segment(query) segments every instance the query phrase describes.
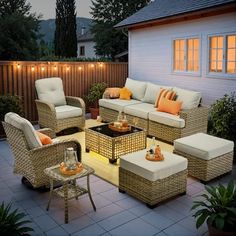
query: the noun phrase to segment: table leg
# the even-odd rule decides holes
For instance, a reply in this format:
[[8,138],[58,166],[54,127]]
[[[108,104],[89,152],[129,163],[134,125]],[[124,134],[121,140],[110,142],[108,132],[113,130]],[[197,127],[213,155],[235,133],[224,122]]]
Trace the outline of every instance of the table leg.
[[89,197],[93,207],[94,211],[96,211],[96,207],[94,203],[91,195],[90,189],[89,176],[91,175],[87,175],[87,188]]
[[77,201],[78,199],[78,192],[76,184],[76,180],[77,179],[73,180],[73,184],[76,197],[75,197]]
[[64,197],[65,211],[65,222],[67,225],[68,221],[68,183],[64,183],[63,186],[64,193]]
[[46,209],[48,212],[49,209],[52,196],[53,192],[53,180],[54,179],[50,178],[50,191],[48,204]]

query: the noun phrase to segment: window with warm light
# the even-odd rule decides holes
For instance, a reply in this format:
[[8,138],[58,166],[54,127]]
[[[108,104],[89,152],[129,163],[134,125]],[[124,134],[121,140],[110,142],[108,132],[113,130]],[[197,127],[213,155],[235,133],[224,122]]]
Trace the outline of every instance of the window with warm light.
[[228,35],[224,35],[210,36],[209,39],[209,72],[212,73],[220,73],[224,75],[229,75],[236,74],[236,34],[230,34]]
[[173,68],[174,72],[183,72],[198,73],[199,71],[199,38],[184,38],[182,39],[175,39],[173,42]]

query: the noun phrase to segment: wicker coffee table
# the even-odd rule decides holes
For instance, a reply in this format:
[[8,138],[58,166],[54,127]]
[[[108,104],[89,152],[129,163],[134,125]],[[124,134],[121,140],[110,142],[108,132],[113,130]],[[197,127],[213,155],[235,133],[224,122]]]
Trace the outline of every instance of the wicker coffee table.
[[109,163],[115,163],[120,156],[126,154],[140,150],[145,149],[146,147],[146,131],[132,126],[130,131],[124,132],[119,132],[113,131],[108,127],[108,123],[91,128],[85,129],[85,142],[86,152],[93,151],[109,159]]
[[[88,193],[91,203],[93,207],[94,211],[96,211],[96,208],[91,196],[89,182],[89,176],[94,173],[94,170],[90,167],[84,164],[83,165],[83,169],[80,173],[69,176],[65,175],[60,172],[60,168],[59,165],[53,166],[45,169],[45,174],[49,176],[50,180],[50,194],[49,201],[47,206],[47,210],[49,210],[50,202],[51,202],[52,194],[54,193],[63,198],[64,198],[65,206],[65,223],[68,223],[68,200],[74,198],[78,199],[78,197],[84,194]],[[84,177],[87,176],[87,189],[81,187],[76,184],[76,179]],[[54,189],[54,181],[61,182],[62,186]]]

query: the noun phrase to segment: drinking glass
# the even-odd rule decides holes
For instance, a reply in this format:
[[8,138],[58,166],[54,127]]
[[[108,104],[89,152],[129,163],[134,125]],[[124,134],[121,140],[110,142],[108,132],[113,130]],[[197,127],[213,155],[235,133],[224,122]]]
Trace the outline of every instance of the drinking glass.
[[134,127],[134,132],[137,132],[138,131],[137,126],[138,122],[138,118],[136,117],[134,117],[132,121],[134,125],[135,129]]

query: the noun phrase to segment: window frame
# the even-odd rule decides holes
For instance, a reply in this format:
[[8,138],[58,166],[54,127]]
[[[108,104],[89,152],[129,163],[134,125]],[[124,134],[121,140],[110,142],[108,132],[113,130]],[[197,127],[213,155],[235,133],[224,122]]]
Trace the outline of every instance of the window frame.
[[[227,39],[226,41],[227,36],[234,35],[236,35],[236,32],[234,31],[231,32],[217,33],[208,34],[207,37],[207,50],[206,48],[207,53],[207,57],[206,66],[207,66],[206,71],[206,77],[209,78],[220,78],[231,79],[236,80],[236,73],[231,73],[233,74],[227,73]],[[211,72],[210,69],[210,38],[213,37],[220,37],[218,36],[223,36],[223,64],[222,62],[223,71],[221,72]]]
[[[83,45],[79,47],[79,56],[85,56],[85,46]],[[83,54],[81,54],[81,50],[83,47]]]
[[[195,76],[200,77],[201,75],[202,68],[201,66],[202,62],[201,57],[201,52],[202,42],[201,35],[191,35],[187,36],[183,36],[173,37],[171,40],[172,55],[171,56],[171,68],[172,74],[178,75],[182,75]],[[199,44],[198,53],[199,54],[198,58],[199,62],[198,66],[198,70],[197,72],[191,71],[187,71],[188,60],[187,59],[188,54],[187,47],[187,43],[189,39],[197,39],[199,40]],[[174,70],[174,63],[175,49],[174,44],[175,40],[184,40],[184,71],[176,70]]]

